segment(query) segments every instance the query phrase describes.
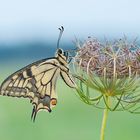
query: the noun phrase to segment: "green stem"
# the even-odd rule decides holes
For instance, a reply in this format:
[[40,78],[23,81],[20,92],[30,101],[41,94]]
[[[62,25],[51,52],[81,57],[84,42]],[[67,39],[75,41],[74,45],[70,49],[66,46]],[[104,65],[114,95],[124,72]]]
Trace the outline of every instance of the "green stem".
[[[109,109],[107,107],[104,109],[103,116],[102,123],[100,136],[100,140],[104,140],[105,135],[105,131],[107,120],[108,113]],[[106,99],[106,103],[109,104],[109,101],[107,96]]]

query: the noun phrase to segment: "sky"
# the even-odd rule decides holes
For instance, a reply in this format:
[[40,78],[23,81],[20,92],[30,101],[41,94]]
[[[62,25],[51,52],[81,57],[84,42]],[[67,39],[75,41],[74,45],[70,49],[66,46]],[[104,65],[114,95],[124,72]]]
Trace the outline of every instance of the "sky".
[[139,0],[68,0],[10,0],[0,0],[0,43],[15,42],[23,41],[46,40],[56,40],[58,36],[58,27],[62,25],[64,26],[65,30],[63,37],[65,41],[69,40],[73,40],[75,38],[86,39],[88,36],[103,37],[105,36],[109,38],[112,37],[119,37],[125,35],[132,37],[139,37],[140,35],[140,2]]

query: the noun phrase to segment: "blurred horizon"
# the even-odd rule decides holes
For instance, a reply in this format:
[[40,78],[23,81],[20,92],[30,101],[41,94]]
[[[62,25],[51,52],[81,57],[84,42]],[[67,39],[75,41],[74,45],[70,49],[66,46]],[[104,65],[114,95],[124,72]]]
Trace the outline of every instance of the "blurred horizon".
[[56,2],[55,0],[50,1],[48,0],[39,0],[41,1],[27,0],[21,1],[15,0],[9,1],[11,0],[5,0],[0,2],[0,44],[17,44],[21,42],[33,42],[37,40],[41,42],[56,42],[59,33],[58,29],[62,24],[65,28],[65,31],[63,35],[63,41],[70,43],[75,37],[82,40],[90,36],[94,36],[99,38],[103,38],[105,36],[109,38],[117,38],[125,34],[126,36],[134,38],[140,36],[140,15],[139,17],[140,10],[139,6],[140,2],[139,0],[119,0],[115,1],[109,0],[104,1],[100,0],[88,0],[84,1],[78,0],[76,1],[72,0],[70,1],[60,0]]

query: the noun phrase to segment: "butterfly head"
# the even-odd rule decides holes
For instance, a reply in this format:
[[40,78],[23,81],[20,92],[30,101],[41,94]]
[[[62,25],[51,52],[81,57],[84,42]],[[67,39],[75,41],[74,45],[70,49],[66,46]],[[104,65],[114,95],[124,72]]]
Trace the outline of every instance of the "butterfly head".
[[58,54],[62,56],[67,60],[68,58],[68,52],[67,51],[63,51],[63,50],[59,48],[57,51]]

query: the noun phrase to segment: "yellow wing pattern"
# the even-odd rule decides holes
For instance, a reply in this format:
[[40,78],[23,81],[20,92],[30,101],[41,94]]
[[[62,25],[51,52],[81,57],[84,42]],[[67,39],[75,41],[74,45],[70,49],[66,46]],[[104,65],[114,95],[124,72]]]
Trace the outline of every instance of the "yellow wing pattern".
[[56,83],[57,77],[58,77],[60,73],[60,69],[58,63],[58,61],[54,58],[52,59],[48,59],[41,62],[40,61],[32,64],[22,69],[8,77],[2,84],[1,87],[1,95],[16,97],[19,97],[30,98],[32,104],[34,105],[32,115],[33,120],[35,120],[36,115],[39,110],[41,109],[45,109],[51,112],[52,107],[54,107],[56,105],[57,101],[57,96],[55,92]]

